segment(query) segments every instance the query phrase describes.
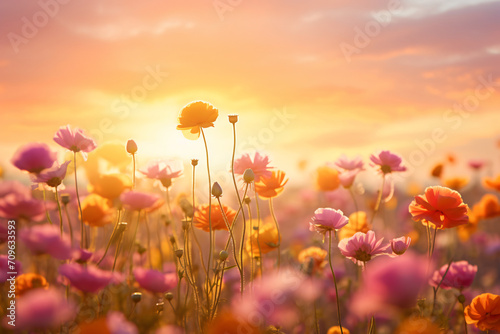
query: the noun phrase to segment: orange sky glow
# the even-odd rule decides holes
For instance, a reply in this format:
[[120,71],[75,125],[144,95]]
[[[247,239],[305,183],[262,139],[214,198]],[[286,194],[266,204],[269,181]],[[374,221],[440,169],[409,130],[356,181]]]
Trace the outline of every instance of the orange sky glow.
[[471,0],[444,1],[392,0],[356,1],[336,0],[214,1],[210,0],[158,1],[39,0],[35,1],[1,1],[0,6],[0,164],[9,171],[11,155],[19,145],[34,141],[46,142],[57,149],[52,137],[60,126],[69,124],[83,128],[99,142],[136,140],[144,157],[204,158],[201,141],[188,141],[175,128],[177,115],[183,106],[194,100],[206,100],[220,109],[220,115],[214,127],[206,132],[214,158],[223,169],[231,155],[232,131],[226,115],[236,113],[241,117],[238,126],[239,154],[256,149],[269,153],[275,165],[285,170],[305,158],[313,167],[335,159],[341,154],[367,156],[375,150],[387,149],[400,153],[416,169],[427,167],[451,152],[468,159],[498,159],[500,112],[500,40],[499,1]]

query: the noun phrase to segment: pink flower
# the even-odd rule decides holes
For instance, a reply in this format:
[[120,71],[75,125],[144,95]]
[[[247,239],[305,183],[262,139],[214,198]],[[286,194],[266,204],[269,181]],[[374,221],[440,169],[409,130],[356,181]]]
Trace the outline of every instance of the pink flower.
[[470,287],[474,279],[478,268],[475,266],[470,264],[466,261],[460,261],[458,262],[452,262],[447,273],[448,264],[444,265],[438,270],[435,271],[432,277],[429,282],[430,286],[437,287],[438,283],[442,280],[440,287],[444,289],[448,289],[455,288],[461,291],[466,288]]
[[348,159],[346,155],[342,155],[335,161],[335,165],[340,168],[344,170],[349,171],[358,170],[358,172],[365,170],[363,161],[362,161],[361,157],[358,156],[352,159]]
[[351,187],[354,182],[355,178],[361,170],[357,169],[353,170],[348,170],[340,172],[340,174],[338,176],[341,184],[344,188],[348,188]]
[[475,170],[479,170],[484,167],[485,163],[484,161],[480,160],[469,160],[468,162],[468,166],[473,169]]
[[410,252],[405,256],[387,260],[375,260],[367,270],[363,272],[362,286],[358,290],[353,296],[350,308],[351,312],[361,318],[371,317],[372,315],[388,317],[394,316],[404,310],[415,306],[420,290],[424,287],[426,279],[426,270],[427,262],[425,258]]
[[394,255],[396,256],[404,254],[409,247],[411,242],[411,238],[410,237],[406,237],[402,236],[404,237],[396,238],[392,239],[390,242],[391,247]]
[[50,288],[48,289],[35,289],[28,292],[19,299],[16,304],[16,330],[32,330],[37,332],[41,330],[56,330],[60,325],[73,319],[76,315],[76,307],[73,303],[66,300],[63,292]]
[[402,160],[400,156],[389,151],[380,151],[379,153],[370,155],[370,159],[373,163],[370,165],[374,167],[379,166],[381,173],[386,174],[394,172],[402,172],[408,169],[403,165]]
[[0,221],[0,245],[6,242],[8,239],[7,221]]
[[106,324],[110,334],[137,334],[138,330],[136,326],[133,322],[128,321],[126,317],[121,313],[116,311],[112,311],[107,314],[106,319]]
[[17,181],[5,181],[0,183],[0,198],[2,198],[10,194],[15,193],[21,195],[25,197],[31,197],[31,189]]
[[59,128],[59,129],[53,137],[54,141],[63,147],[68,149],[74,152],[82,152],[86,159],[86,153],[93,151],[97,146],[95,142],[92,138],[86,136],[82,130],[78,128],[72,129],[67,125]]
[[9,260],[7,255],[0,255],[0,283],[4,283],[9,279],[11,278],[10,272],[14,272],[18,273],[12,276],[16,276],[22,274],[22,268],[21,263],[15,260],[10,262],[14,262],[13,268],[9,266],[13,264],[9,265]]
[[134,277],[141,287],[153,293],[164,293],[175,288],[177,284],[177,274],[174,272],[163,273],[156,270],[149,270],[139,267],[134,269]]
[[[16,220],[36,221],[37,222],[42,221],[45,217],[45,207],[43,201],[31,197],[31,194],[27,195],[22,193],[12,193],[1,198],[0,199],[0,217]],[[47,210],[54,208],[53,203],[46,203]]]
[[234,161],[234,173],[238,175],[243,176],[246,169],[251,169],[255,176],[254,182],[259,182],[261,177],[268,178],[272,177],[272,173],[271,169],[274,167],[269,167],[269,157],[266,155],[261,155],[258,151],[254,155],[253,160],[249,154],[245,154],[240,157]]
[[165,179],[171,179],[180,177],[183,173],[183,167],[181,161],[169,160],[153,160],[148,163],[145,167],[138,171],[144,174],[147,178],[160,180]]
[[336,230],[340,229],[348,223],[348,217],[344,216],[342,211],[329,208],[318,208],[315,212],[311,222],[310,223],[309,231],[315,231],[319,233],[324,234],[329,231]]
[[50,150],[49,145],[42,143],[31,143],[23,146],[18,149],[15,153],[11,160],[12,164],[19,169],[25,171],[32,173],[39,173],[44,169],[49,168],[53,165],[57,158],[57,153]]
[[342,254],[353,261],[355,263],[360,266],[377,256],[382,255],[387,255],[387,251],[391,244],[382,245],[383,238],[376,240],[374,231],[370,230],[366,234],[361,232],[357,232],[350,238],[343,239],[339,242],[338,246]]
[[36,255],[48,254],[57,259],[62,260],[71,259],[73,255],[71,249],[71,243],[65,234],[61,238],[59,226],[48,224],[42,224],[29,227],[22,229],[19,233],[19,238],[32,253]]
[[88,264],[85,266],[75,263],[67,263],[59,266],[59,273],[70,281],[71,285],[83,292],[96,293],[112,283],[118,283],[121,279],[118,274],[108,271],[102,270],[93,265]]
[[120,199],[124,206],[129,210],[136,211],[148,209],[152,208],[158,204],[161,200],[160,196],[144,192],[138,191],[132,190],[134,191],[129,191],[121,194]]
[[59,186],[62,182],[66,175],[68,165],[71,161],[67,161],[61,165],[55,164],[50,168],[44,170],[40,173],[34,178],[34,182],[39,183],[46,183],[50,187],[55,187]]

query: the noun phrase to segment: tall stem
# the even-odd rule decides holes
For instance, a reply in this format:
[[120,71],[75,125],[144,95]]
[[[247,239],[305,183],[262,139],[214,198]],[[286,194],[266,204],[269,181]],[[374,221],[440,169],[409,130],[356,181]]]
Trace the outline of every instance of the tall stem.
[[59,216],[60,222],[60,228],[61,238],[63,235],[63,220],[61,207],[58,194],[58,189],[59,188],[55,187],[55,198],[57,203]]
[[337,309],[339,326],[341,331],[341,334],[343,334],[343,328],[341,322],[340,303],[337,285],[336,277],[333,268],[331,256],[332,251],[331,247],[332,243],[332,237],[331,230],[328,231],[329,237],[329,248],[328,250],[329,264],[332,274],[334,282],[335,289],[336,295]]
[[259,202],[258,196],[254,186],[254,195],[256,204],[257,214],[257,243],[259,251],[259,261],[260,275],[262,278],[263,274],[263,266],[262,251],[260,243],[260,230],[261,218]]
[[[151,270],[152,268],[152,253],[150,235],[150,231],[148,221],[148,220],[146,217],[145,222],[146,229],[147,235],[147,246],[149,266]],[[161,271],[163,271],[163,268],[161,268]],[[146,216],[147,217],[147,213]]]
[[113,238],[117,230],[117,228],[120,222],[121,210],[118,210],[117,220],[114,226],[112,233],[108,242],[104,253],[100,260],[97,263],[97,267],[103,261],[106,256],[110,246]]
[[64,209],[65,215],[67,219],[68,223],[70,236],[71,241],[71,245],[73,248],[73,231],[71,221],[67,207],[67,204],[64,204]]
[[86,245],[84,224],[83,215],[80,199],[79,194],[77,176],[76,155],[77,152],[74,151],[73,159],[74,163],[74,168],[75,188],[79,211],[80,224],[81,230],[81,242],[80,246],[83,250],[84,249],[84,245]]
[[378,212],[381,202],[384,188],[385,184],[385,174],[383,174],[382,177],[382,184],[379,193],[377,197],[377,200],[375,205],[374,210],[370,223],[372,224],[376,215]]
[[270,212],[274,221],[277,230],[278,236],[278,248],[277,267],[279,272],[280,266],[280,259],[281,251],[280,253],[281,245],[281,238],[279,226],[278,222],[275,215],[272,198],[269,198],[269,202]]

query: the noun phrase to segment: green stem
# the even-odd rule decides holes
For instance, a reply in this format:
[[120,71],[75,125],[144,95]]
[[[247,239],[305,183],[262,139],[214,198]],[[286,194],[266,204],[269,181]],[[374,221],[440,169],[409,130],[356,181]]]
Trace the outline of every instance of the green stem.
[[122,242],[123,238],[125,231],[121,232],[119,240],[116,247],[114,259],[112,268],[112,272],[114,272],[118,256]]
[[135,154],[132,154],[133,162],[133,189],[135,189],[136,185],[136,161]]
[[[145,219],[145,223],[147,235],[147,247],[149,266],[151,270],[153,268],[152,263],[152,259],[150,235],[150,231],[148,223],[148,219]],[[163,268],[160,269],[163,271]],[[147,214],[146,215],[147,217]]]
[[383,174],[382,177],[382,184],[379,193],[377,197],[377,200],[375,205],[374,210],[370,223],[371,225],[373,222],[375,217],[378,212],[381,202],[384,188],[385,184],[385,174]]
[[71,241],[71,245],[73,248],[73,231],[71,222],[69,214],[67,208],[67,204],[64,204],[64,209],[65,215],[67,219],[68,223],[70,236]]
[[341,334],[343,334],[343,328],[341,323],[340,302],[340,297],[338,293],[337,283],[335,274],[333,268],[331,256],[332,251],[331,247],[332,243],[332,239],[331,230],[328,231],[329,235],[329,247],[328,252],[329,264],[333,277],[336,295],[337,310],[338,316],[338,320],[341,332]]
[[42,190],[43,198],[43,202],[45,210],[47,220],[48,220],[50,224],[53,224],[52,219],[51,221],[50,215],[47,209],[46,202],[46,191],[44,187]]
[[106,256],[112,241],[115,234],[118,226],[120,222],[121,210],[118,210],[118,213],[117,220],[114,227],[111,235],[109,239],[104,253],[100,260],[97,263],[97,267],[103,261]]
[[277,245],[278,250],[277,261],[277,266],[279,272],[280,266],[280,259],[281,251],[280,253],[281,245],[281,238],[279,226],[278,222],[275,215],[273,203],[272,198],[269,198],[269,202],[270,212],[274,221],[277,230],[278,236],[278,247]]
[[60,228],[61,238],[63,235],[63,220],[61,207],[59,199],[58,190],[57,186],[56,188],[55,186],[55,198],[57,203],[59,216],[60,224]]
[[261,218],[259,202],[258,196],[254,186],[254,193],[256,205],[257,213],[257,243],[259,251],[259,259],[260,277],[263,277],[263,266],[262,251],[260,241],[260,230]]
[[75,188],[80,217],[81,237],[80,247],[84,250],[84,245],[86,246],[87,245],[85,235],[84,222],[82,209],[79,194],[77,176],[76,155],[77,152],[74,151],[73,159],[74,163],[74,170]]

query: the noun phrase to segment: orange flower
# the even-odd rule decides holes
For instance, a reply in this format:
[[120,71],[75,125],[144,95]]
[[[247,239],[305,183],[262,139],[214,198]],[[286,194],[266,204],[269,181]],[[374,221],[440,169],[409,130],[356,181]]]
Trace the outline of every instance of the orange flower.
[[318,189],[322,191],[332,191],[338,188],[340,184],[339,174],[336,169],[327,165],[317,168],[316,173],[316,181]]
[[131,190],[133,185],[129,176],[124,174],[109,174],[105,175],[99,175],[98,179],[93,183],[89,186],[89,191],[92,192],[112,201],[116,199],[126,190]]
[[327,255],[327,251],[322,249],[318,247],[310,247],[301,251],[298,256],[298,260],[302,265],[307,266],[311,261],[312,263],[311,274],[320,271],[327,263],[325,259]]
[[428,318],[409,318],[404,321],[401,324],[397,329],[396,334],[420,334],[424,333],[429,334],[440,334],[442,333],[439,327],[435,324]]
[[271,172],[273,173],[269,178],[261,177],[260,181],[255,183],[255,189],[258,194],[261,198],[269,199],[277,196],[283,192],[285,184],[288,182],[288,179],[285,179],[286,173],[280,170]]
[[478,220],[491,218],[495,217],[500,216],[500,204],[498,199],[495,195],[491,194],[485,194],[478,203],[474,204],[472,211],[475,216]]
[[48,289],[49,285],[44,276],[33,273],[28,273],[17,276],[15,283],[16,283],[16,291],[18,296],[22,295],[28,291],[39,288]]
[[178,119],[179,125],[177,125],[177,129],[182,131],[184,136],[188,139],[195,140],[199,138],[201,128],[213,127],[215,122],[218,117],[218,109],[209,103],[200,101],[190,103],[183,108],[179,114]]
[[[195,212],[194,217],[194,226],[208,232],[210,231],[209,222],[209,208],[208,204],[200,206]],[[212,230],[224,230],[228,231],[222,212],[218,204],[213,203],[211,206],[211,214]],[[230,226],[237,212],[225,205],[222,205],[225,214]]]
[[451,177],[453,178],[448,178],[443,181],[443,185],[454,190],[458,191],[465,187],[468,183],[469,181],[467,178],[463,177]]
[[96,194],[89,194],[82,202],[82,211],[84,219],[84,222],[91,226],[96,227],[103,226],[112,222],[112,217],[111,210],[110,201]]
[[463,201],[460,194],[458,192],[445,187],[437,186],[432,186],[425,189],[424,195],[417,195],[409,207],[409,211],[412,215],[414,220],[417,221],[421,220],[424,225],[428,223],[432,226],[437,229],[451,228],[468,223],[469,219],[467,215],[468,206]]
[[251,237],[248,237],[246,244],[246,251],[253,257],[259,257],[259,243],[260,245],[260,249],[262,254],[266,254],[276,249],[281,241],[278,235],[278,232],[275,226],[275,224],[270,222],[270,219],[266,219],[267,222],[260,226],[260,230],[253,230]]
[[362,211],[352,213],[349,217],[349,223],[343,227],[339,231],[339,239],[341,240],[345,238],[351,238],[355,233],[360,232],[366,233],[373,228],[371,226],[368,222],[366,213]]
[[82,322],[79,327],[79,333],[82,334],[111,334],[111,332],[108,327],[106,318],[99,318],[99,319],[91,321],[92,322]]
[[485,293],[475,297],[472,301],[471,304],[466,307],[464,312],[467,324],[473,324],[482,331],[493,330],[500,330],[500,296],[489,293]]
[[328,334],[338,334],[342,333],[346,334],[350,334],[350,331],[344,327],[342,325],[342,332],[340,326],[334,326],[330,328],[329,329],[327,333]]
[[438,178],[440,178],[442,174],[444,165],[442,163],[438,163],[432,168],[431,172],[431,176]]
[[209,325],[207,329],[207,334],[217,334],[221,333],[230,334],[246,333],[251,334],[258,334],[262,332],[259,329],[250,323],[242,319],[243,317],[235,315],[226,309],[221,311],[217,316]]
[[483,179],[483,183],[484,187],[494,190],[499,191],[500,193],[500,175],[498,175],[495,179],[489,178],[485,178]]

